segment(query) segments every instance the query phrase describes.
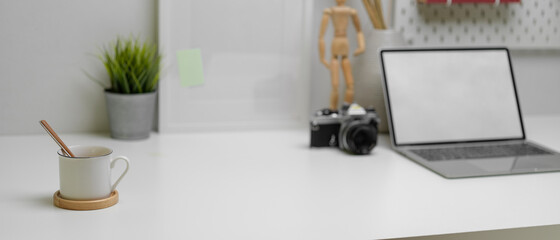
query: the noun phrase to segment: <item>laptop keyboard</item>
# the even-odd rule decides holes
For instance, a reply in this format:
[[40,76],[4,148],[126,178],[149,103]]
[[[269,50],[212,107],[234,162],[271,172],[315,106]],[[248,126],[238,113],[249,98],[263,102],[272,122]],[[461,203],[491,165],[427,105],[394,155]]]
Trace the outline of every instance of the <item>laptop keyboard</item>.
[[525,143],[515,143],[513,144],[497,145],[477,146],[444,148],[411,150],[411,151],[427,160],[433,161],[467,159],[490,158],[519,156],[538,155],[549,155],[553,153],[533,145]]

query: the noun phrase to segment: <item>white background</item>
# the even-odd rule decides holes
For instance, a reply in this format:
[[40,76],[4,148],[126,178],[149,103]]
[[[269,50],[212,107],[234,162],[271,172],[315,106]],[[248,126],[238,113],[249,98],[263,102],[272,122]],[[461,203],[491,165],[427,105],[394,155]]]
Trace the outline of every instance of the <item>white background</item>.
[[152,0],[105,0],[87,1],[55,0],[49,1],[32,0],[28,1],[0,1],[0,102],[1,106],[0,117],[0,134],[24,134],[45,132],[37,122],[42,119],[46,119],[57,132],[77,132],[108,131],[108,123],[103,88],[86,76],[83,71],[87,71],[95,77],[106,80],[106,73],[102,64],[95,56],[104,45],[115,40],[117,35],[127,36],[131,34],[140,35],[141,39],[147,39],[153,43],[156,39],[156,18],[157,2]]
[[[29,134],[45,134],[43,130],[36,121],[46,118],[59,133],[108,131],[108,126],[102,89],[83,74],[82,69],[96,76],[104,76],[104,69],[97,59],[89,54],[97,53],[99,47],[115,38],[117,34],[135,33],[153,41],[157,40],[157,0],[107,0],[85,1],[61,0],[28,0],[24,1],[0,1],[0,124],[0,135]],[[560,51],[513,51],[513,62],[521,100],[522,109],[525,114],[543,114],[560,113],[560,78]],[[318,34],[319,22],[323,8],[334,5],[334,1],[317,1],[313,4],[313,36],[310,44],[312,52],[310,58],[311,64],[311,89],[309,94],[311,110],[326,106],[330,89],[328,72],[319,62],[315,39]],[[371,28],[364,10],[358,9],[366,37]],[[211,19],[200,19],[197,24],[211,28],[214,23]],[[361,7],[361,0],[349,0],[348,4],[355,7]],[[530,237],[547,232],[537,231]],[[549,236],[559,233],[553,230]],[[232,37],[243,37],[230,33]],[[138,177],[149,183],[149,179]],[[422,170],[422,174],[432,174]],[[121,143],[128,146],[133,143]],[[28,204],[19,200],[19,204]],[[260,11],[256,7],[252,11]],[[407,180],[402,178],[395,181]]]
[[[102,88],[86,77],[82,70],[89,71],[93,76],[104,77],[105,73],[102,64],[91,54],[96,54],[101,46],[111,41],[119,34],[126,35],[134,33],[153,41],[157,40],[157,0],[104,0],[87,2],[63,0],[44,1],[37,0],[0,2],[0,81],[1,85],[0,90],[0,134],[19,134],[40,133],[44,131],[36,121],[47,119],[58,132],[108,132],[108,125]],[[560,51],[537,51],[512,51],[512,56],[523,114],[539,114],[560,113],[560,94],[556,94],[560,88]],[[310,46],[310,75],[308,79],[302,79],[310,84],[308,107],[309,116],[316,109],[327,106],[330,90],[329,73],[319,61],[316,42],[322,9],[334,5],[334,1],[313,1],[312,32]],[[365,35],[367,36],[372,27],[365,12],[361,6],[361,0],[349,0],[348,4],[358,9]],[[214,22],[209,19],[204,19],[196,23],[211,29]],[[231,31],[227,37],[234,38],[244,37]],[[249,10],[261,11],[255,6]],[[355,41],[351,39],[351,44],[355,45]]]

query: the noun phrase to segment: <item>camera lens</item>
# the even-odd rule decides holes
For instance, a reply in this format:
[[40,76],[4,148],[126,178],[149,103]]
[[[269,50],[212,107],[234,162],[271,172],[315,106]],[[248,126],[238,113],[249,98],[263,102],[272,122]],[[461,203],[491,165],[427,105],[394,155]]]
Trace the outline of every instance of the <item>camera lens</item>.
[[348,129],[346,136],[347,150],[355,154],[367,154],[375,147],[377,140],[377,129],[370,125],[358,125]]

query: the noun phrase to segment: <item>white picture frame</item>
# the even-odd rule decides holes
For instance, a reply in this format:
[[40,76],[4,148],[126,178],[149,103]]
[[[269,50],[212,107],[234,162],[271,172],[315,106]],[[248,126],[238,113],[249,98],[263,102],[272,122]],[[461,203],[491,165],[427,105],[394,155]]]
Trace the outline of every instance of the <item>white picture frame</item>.
[[[206,1],[186,0],[159,0],[159,49],[162,56],[162,73],[159,85],[159,109],[158,128],[160,133],[206,130],[225,130],[277,128],[303,126],[309,118],[309,81],[311,33],[313,0],[241,0],[237,1],[219,0]],[[180,83],[176,52],[187,49],[200,49],[203,66],[204,84],[197,86],[186,86]]]

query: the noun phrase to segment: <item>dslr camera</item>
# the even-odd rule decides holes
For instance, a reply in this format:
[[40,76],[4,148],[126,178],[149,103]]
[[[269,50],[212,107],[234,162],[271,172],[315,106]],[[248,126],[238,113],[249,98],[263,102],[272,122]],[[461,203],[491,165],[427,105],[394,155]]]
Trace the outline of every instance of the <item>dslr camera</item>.
[[327,109],[323,109],[317,112],[310,123],[311,133],[311,147],[338,147],[343,150],[350,153],[360,155],[369,154],[372,149],[376,146],[377,140],[378,124],[380,120],[377,114],[373,108],[364,109],[359,105],[354,103],[349,106],[347,105],[343,107],[340,113]]

